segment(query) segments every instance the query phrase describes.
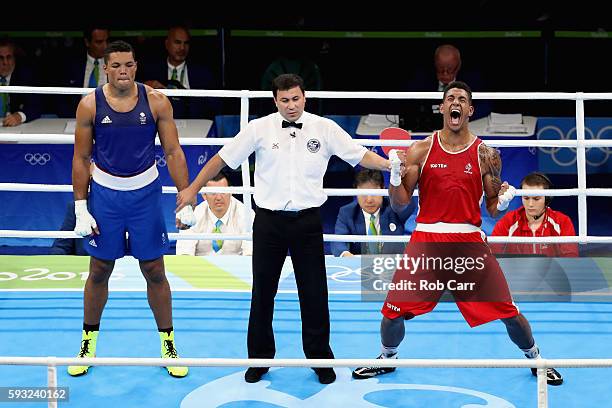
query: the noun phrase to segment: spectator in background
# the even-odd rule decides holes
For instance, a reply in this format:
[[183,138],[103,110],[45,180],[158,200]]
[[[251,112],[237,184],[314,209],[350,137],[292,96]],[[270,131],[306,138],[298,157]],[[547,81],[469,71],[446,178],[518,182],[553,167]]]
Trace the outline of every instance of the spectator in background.
[[[492,236],[545,237],[568,236],[576,236],[571,218],[561,212],[549,208],[553,197],[533,196],[522,196],[523,206],[513,211],[509,212],[498,221],[493,230]],[[524,243],[491,244],[492,252],[500,254],[511,254],[542,255],[550,257],[579,257],[578,244]],[[552,182],[544,173],[534,172],[524,177],[521,183],[521,189],[552,189]]]
[[[445,86],[457,80],[463,81],[471,84],[471,88],[476,91],[485,91],[482,78],[483,76],[481,72],[473,73],[462,69],[462,60],[460,50],[452,44],[441,44],[434,50],[433,66],[434,70],[416,72],[411,82],[407,84],[406,91],[421,91],[425,92],[436,91],[442,92]],[[429,132],[433,129],[442,129],[442,118],[439,107],[439,102],[431,100],[413,100],[407,102],[407,108],[400,116],[400,126],[408,130]],[[491,104],[486,101],[478,101],[478,105],[472,120],[488,116],[491,111]]]
[[[0,117],[1,125],[5,127],[12,127],[39,118],[41,113],[41,105],[39,95],[34,94],[0,93]],[[17,64],[17,47],[15,43],[9,40],[0,40],[0,86],[36,86],[34,79],[34,75],[27,65],[21,63]]]
[[[182,233],[231,233],[238,234],[247,232],[244,221],[244,212],[247,211],[246,206],[235,198],[229,193],[206,193],[202,195],[205,201],[198,205],[194,211],[197,222],[194,226],[187,230],[178,231]],[[176,249],[176,255],[194,255],[198,256],[211,255],[252,255],[252,241],[225,240],[177,240]],[[227,174],[221,171],[207,183],[205,187],[227,187],[231,185]],[[251,219],[255,218],[253,213]]]
[[457,75],[461,67],[461,57],[459,49],[452,45],[448,44],[444,44],[437,47],[434,53],[434,64],[436,76],[438,82],[437,87],[437,91],[443,91],[446,85],[456,80],[457,80]]
[[[146,65],[142,67],[142,79],[145,84],[157,89],[219,89],[220,87],[210,70],[205,66],[188,59],[191,46],[191,34],[185,26],[174,26],[169,29],[165,40],[166,58],[153,61],[148,61]],[[170,97],[174,112],[174,117],[181,119],[200,119],[207,118],[212,119],[220,111],[220,104],[217,98],[187,97]]]
[[[334,233],[342,235],[404,235],[404,224],[416,207],[414,199],[401,213],[395,213],[389,204],[388,199],[381,196],[369,195],[358,195],[357,200],[340,208]],[[331,247],[334,256],[350,256],[362,254],[403,253],[406,243],[377,242],[373,243],[362,243],[332,242]],[[353,188],[362,189],[385,189],[382,171],[377,170],[363,169],[356,174]]]
[[[109,44],[110,30],[106,27],[102,25],[91,25],[83,31],[83,41],[86,51],[85,55],[80,54],[68,59],[66,64],[63,67],[63,77],[61,85],[71,87],[95,88],[108,82],[103,68],[104,64],[104,51]],[[57,112],[60,117],[74,117],[76,108],[81,98],[79,95],[67,95],[64,102],[57,108]]]

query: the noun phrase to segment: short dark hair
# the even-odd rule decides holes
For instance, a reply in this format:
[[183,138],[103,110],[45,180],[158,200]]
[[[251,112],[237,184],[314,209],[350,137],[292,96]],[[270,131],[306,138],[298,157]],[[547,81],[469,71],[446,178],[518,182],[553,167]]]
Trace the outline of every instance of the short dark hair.
[[230,179],[227,173],[223,170],[219,171],[220,172],[208,181],[221,181],[219,180],[225,179],[227,182],[228,186],[232,186],[231,180]]
[[89,25],[83,29],[83,36],[87,41],[91,41],[93,37],[93,31],[98,30],[102,30],[106,31],[110,33],[110,30],[106,25],[102,24],[92,24],[90,25]]
[[[552,189],[553,185],[552,181],[544,173],[538,172],[532,172],[527,175],[522,179],[520,185],[523,189],[524,185],[535,186],[539,186],[539,185],[543,186],[543,189]],[[554,196],[545,196],[545,206],[549,207],[551,203]]]
[[552,183],[550,179],[544,174],[539,172],[532,172],[527,175],[522,179],[520,184],[521,188],[525,185],[533,186],[537,186],[541,185],[544,189],[548,189],[552,188]]
[[118,40],[110,43],[104,51],[104,60],[105,64],[108,63],[109,58],[110,54],[120,52],[131,52],[135,61],[136,57],[135,52],[132,46],[128,43],[122,40]]
[[357,187],[368,182],[371,182],[383,188],[384,188],[384,178],[383,173],[379,170],[365,169],[361,169],[356,175],[354,181],[354,188],[358,188]]
[[472,91],[470,87],[465,82],[461,81],[453,81],[448,84],[444,87],[443,94],[443,100],[445,99],[449,90],[454,89],[460,89],[465,90],[468,95],[468,101],[471,106],[472,104]]
[[299,75],[293,74],[281,74],[275,78],[272,82],[272,90],[274,98],[276,98],[278,89],[282,91],[287,90],[298,86],[304,95],[305,91],[304,86],[304,81]]

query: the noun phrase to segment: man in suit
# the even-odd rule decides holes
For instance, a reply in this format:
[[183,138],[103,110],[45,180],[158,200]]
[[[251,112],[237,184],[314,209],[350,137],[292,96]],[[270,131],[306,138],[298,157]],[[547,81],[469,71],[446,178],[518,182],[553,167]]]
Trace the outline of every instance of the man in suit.
[[[359,195],[357,200],[340,208],[335,228],[335,234],[348,235],[403,235],[405,222],[413,211],[416,205],[414,201],[399,214],[392,210],[387,199],[381,196]],[[363,243],[332,242],[331,247],[334,256],[351,256],[361,254],[394,253],[403,253],[405,243]],[[384,179],[382,173],[377,170],[364,169],[356,174],[354,186],[358,189],[384,189]]]
[[[205,66],[188,59],[191,45],[191,36],[189,30],[183,26],[174,26],[169,29],[165,42],[165,46],[167,53],[167,59],[149,62],[143,67],[142,81],[146,84],[157,89],[219,89],[220,86],[209,69]],[[174,117],[181,119],[195,119],[212,118],[220,111],[220,104],[217,98],[187,97],[170,97],[174,112]]]
[[[61,85],[71,87],[95,88],[108,82],[103,70],[104,60],[104,51],[109,44],[110,30],[102,25],[93,25],[83,30],[83,39],[86,51],[85,57],[81,54],[77,57],[68,59],[68,63],[63,66],[63,72],[60,76],[61,80]],[[57,113],[60,117],[74,117],[76,108],[81,98],[79,95],[65,95],[65,101],[58,106]]]
[[[35,94],[0,93],[0,119],[2,126],[7,127],[17,126],[23,123],[39,118],[41,113],[41,109],[40,96]],[[0,40],[0,86],[36,86],[33,73],[26,65],[17,63],[16,51],[17,47],[12,41],[6,40]]]
[[[420,91],[424,92],[435,91],[443,91],[445,86],[454,81],[459,80],[470,83],[474,91],[488,91],[483,83],[483,73],[462,69],[462,60],[460,50],[452,44],[441,44],[434,50],[433,69],[429,68],[425,71],[421,70],[414,74],[411,81],[405,87],[407,91]],[[407,100],[405,109],[400,115],[400,126],[408,130],[419,132],[436,130],[442,128],[442,116],[439,109],[439,102],[431,100]],[[492,108],[491,101],[478,101],[478,108],[472,120],[481,118],[489,115]]]
[[[250,232],[245,226],[244,217],[245,210],[251,212],[251,219],[255,218],[253,212],[229,193],[205,193],[201,195],[206,199],[193,210],[197,221],[195,225],[188,229],[179,231],[179,233],[225,233],[238,234]],[[252,241],[226,240],[178,240],[176,244],[176,254],[201,256],[210,255],[252,255]],[[228,175],[222,170],[206,184],[206,187],[227,187],[231,185]]]

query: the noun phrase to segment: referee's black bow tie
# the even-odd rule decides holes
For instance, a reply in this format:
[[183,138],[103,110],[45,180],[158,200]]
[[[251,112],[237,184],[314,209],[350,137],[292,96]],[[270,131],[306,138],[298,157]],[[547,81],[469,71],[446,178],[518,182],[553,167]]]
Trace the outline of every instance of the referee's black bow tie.
[[300,129],[302,128],[303,124],[301,123],[291,122],[284,120],[282,122],[282,128],[294,127]]

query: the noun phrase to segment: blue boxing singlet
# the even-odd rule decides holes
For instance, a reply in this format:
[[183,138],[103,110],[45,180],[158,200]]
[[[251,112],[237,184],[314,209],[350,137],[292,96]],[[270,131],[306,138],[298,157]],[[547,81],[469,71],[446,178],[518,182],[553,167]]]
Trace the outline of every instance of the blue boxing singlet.
[[157,125],[150,108],[146,92],[145,86],[137,82],[138,100],[134,108],[128,112],[118,112],[112,109],[106,100],[102,86],[95,89],[96,111],[93,132],[94,143],[93,152],[93,157],[97,167],[105,172],[115,176],[128,177],[140,174],[155,164],[155,139],[157,132]]

